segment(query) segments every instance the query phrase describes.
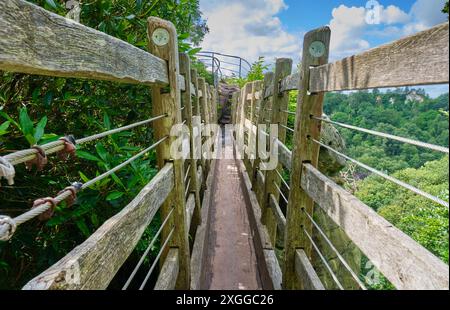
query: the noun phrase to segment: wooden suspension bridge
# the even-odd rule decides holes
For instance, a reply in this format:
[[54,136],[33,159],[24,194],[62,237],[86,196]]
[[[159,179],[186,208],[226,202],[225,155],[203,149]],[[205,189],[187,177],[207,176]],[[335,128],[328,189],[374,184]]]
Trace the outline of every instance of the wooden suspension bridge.
[[[124,286],[160,290],[183,289],[289,289],[317,290],[332,289],[367,289],[358,270],[333,242],[336,229],[328,230],[322,223],[332,223],[397,289],[449,289],[449,268],[446,264],[319,171],[319,156],[324,151],[354,162],[321,139],[321,130],[330,120],[322,118],[325,92],[445,83],[449,83],[449,24],[445,23],[420,33],[329,64],[330,29],[326,27],[310,31],[304,38],[301,70],[293,74],[291,59],[278,59],[273,72],[267,73],[264,81],[256,81],[231,94],[231,120],[240,130],[210,131],[208,125],[218,122],[217,106],[220,94],[193,70],[188,55],[178,53],[177,33],[172,23],[153,17],[148,18],[148,53],[127,43],[21,0],[0,1],[0,70],[61,77],[90,79],[146,85],[152,88],[152,118],[129,127],[152,124],[156,143],[116,169],[120,168],[155,148],[160,171],[130,204],[106,222],[90,237],[54,265],[27,283],[23,289],[107,289],[142,237],[144,232],[158,214],[163,221],[155,240],[160,237],[161,251],[149,270],[144,270],[145,280],[133,286],[137,272],[144,267],[141,260]],[[54,204],[69,198],[87,184],[75,184],[51,200],[45,200],[24,215],[14,218],[4,215],[0,216],[0,239],[7,242],[29,219],[51,212]],[[75,141],[62,140],[1,157],[2,176],[11,181],[15,165],[33,160],[38,164],[42,156],[67,150]],[[276,139],[268,138],[269,149],[278,148],[279,162],[277,169],[264,171],[264,162],[248,146],[251,141],[262,141],[271,134],[259,129],[258,124],[279,124],[279,134]],[[195,156],[197,142],[206,142],[205,138],[195,134],[195,117],[201,118],[201,127],[212,137],[210,146],[218,152],[236,153],[237,141],[244,141],[245,158],[217,159]],[[169,136],[172,126],[184,123],[189,129],[190,155],[179,159],[171,157],[170,147],[177,137]],[[412,195],[421,195],[435,203],[448,207],[449,203],[356,161],[364,168],[410,190]],[[394,139],[448,153],[448,149],[404,138],[389,136]],[[288,110],[289,91],[298,90],[297,111]],[[295,144],[292,151],[285,146],[287,132],[293,134]],[[76,141],[80,144],[90,139],[99,139],[124,128]],[[288,127],[288,115],[295,115],[295,128]],[[324,253],[332,251],[334,259],[333,265]],[[107,174],[90,181],[96,182]],[[385,137],[384,133],[370,132]],[[283,171],[291,177],[284,178]]]

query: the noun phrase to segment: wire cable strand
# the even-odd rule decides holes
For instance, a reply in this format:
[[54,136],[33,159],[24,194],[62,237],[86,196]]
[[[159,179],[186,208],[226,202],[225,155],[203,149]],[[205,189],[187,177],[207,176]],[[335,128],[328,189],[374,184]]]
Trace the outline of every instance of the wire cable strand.
[[303,208],[303,211],[317,230],[329,246],[337,256],[338,258],[351,275],[360,287],[363,290],[367,290],[367,289],[364,284],[355,273],[348,264],[342,256],[334,246],[328,237],[314,220],[312,216],[305,210]]
[[[83,190],[89,187],[111,175],[144,155],[148,152],[154,149],[159,145],[169,138],[167,136],[160,140],[148,148],[135,155],[121,164],[108,171],[97,177],[79,186],[79,191]],[[12,219],[13,223],[17,226],[25,223],[49,210],[52,206],[52,203],[47,202],[16,217]],[[10,225],[7,225],[7,223],[3,223],[0,227],[0,239],[4,236],[8,235],[8,240],[13,236],[8,233],[11,229]],[[57,205],[71,196],[71,194],[69,191],[65,191],[53,199],[56,205]]]
[[344,290],[343,286],[342,285],[335,274],[323,255],[308,232],[307,232],[305,228],[303,228],[304,232],[310,241],[317,254],[318,254],[321,260],[332,277],[334,281],[339,288],[340,290]]
[[189,192],[190,194],[190,189],[191,179],[190,177],[186,186],[185,193],[185,197],[188,197]]
[[150,269],[140,287],[139,290],[143,290],[145,287],[153,271],[161,256],[172,237],[175,230],[175,228],[172,228],[172,229],[163,245],[162,245],[159,253],[155,259]]
[[294,115],[295,117],[296,113],[297,112],[294,112],[286,110],[281,110],[279,111],[290,115]]
[[414,193],[432,201],[442,206],[449,208],[449,203],[441,199],[423,191],[411,185],[397,179],[377,170],[350,157],[314,139],[310,140],[325,148],[363,168],[379,176],[400,186],[413,192]]
[[276,183],[275,180],[273,183],[282,197],[283,199],[286,203],[287,204],[288,204],[288,200],[285,196],[280,188]]
[[290,191],[291,189],[287,182],[286,182],[281,174],[278,170],[279,169],[275,169],[275,170],[277,174],[280,178],[286,188]]
[[157,147],[166,140],[169,138],[166,136],[148,148],[135,155],[121,164],[108,171],[101,175],[83,184],[82,189],[84,189],[88,188],[98,182],[113,174],[124,167],[128,165],[132,162],[136,160]]
[[281,124],[279,124],[279,126],[293,133],[295,132],[295,130],[289,127],[285,126]]
[[[132,124],[111,130],[80,139],[76,139],[76,144],[83,144],[106,137],[111,135],[131,129],[148,124],[166,117],[168,116],[165,114],[150,119]],[[38,150],[34,149],[28,149],[19,151],[3,156],[3,158],[13,165],[17,165],[23,163],[33,160],[38,152]],[[40,146],[45,152],[48,155],[64,150],[64,141],[59,140],[57,141],[51,142]]]
[[161,225],[160,229],[157,232],[149,245],[141,257],[130,276],[123,287],[122,290],[126,290],[128,288],[135,276],[151,250],[168,222],[174,211],[174,207],[169,213],[164,221]]
[[312,116],[313,119],[331,124],[348,129],[349,129],[369,134],[380,137],[389,139],[408,144],[444,153],[449,154],[449,148],[444,147],[436,145],[415,140],[385,133],[380,132],[367,129],[338,122],[323,118],[316,117]]

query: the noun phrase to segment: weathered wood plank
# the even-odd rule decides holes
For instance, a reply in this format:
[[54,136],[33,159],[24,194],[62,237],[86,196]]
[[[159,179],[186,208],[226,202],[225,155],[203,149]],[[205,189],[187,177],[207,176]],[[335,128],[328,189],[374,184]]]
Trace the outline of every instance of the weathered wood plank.
[[93,290],[106,289],[112,279],[134,249],[146,229],[154,217],[156,213],[174,187],[174,175],[173,164],[167,164],[127,207],[106,222],[87,240],[76,248],[54,265],[26,284],[24,290]]
[[364,253],[383,274],[395,285],[397,289],[406,290],[410,289],[421,290],[449,289],[449,267],[435,256],[383,218],[372,209],[347,192],[310,165],[306,164],[303,168],[302,179],[302,187],[308,194],[326,213],[331,219],[343,229],[348,236]]
[[313,267],[306,254],[303,250],[297,250],[295,260],[295,268],[298,279],[300,282],[303,290],[325,290],[325,289]]
[[[148,18],[148,31],[149,49],[151,53],[163,59],[167,62],[170,88],[170,92],[162,92],[161,86],[152,86],[152,96],[153,114],[160,115],[165,113],[169,116],[153,123],[156,138],[159,139],[169,136],[167,140],[158,146],[157,153],[157,159],[159,167],[168,161],[173,161],[174,169],[174,188],[168,198],[161,208],[161,212],[164,217],[174,208],[174,215],[169,225],[163,229],[162,236],[165,240],[174,226],[174,232],[170,244],[170,248],[178,248],[179,254],[180,270],[176,285],[177,289],[189,289],[190,283],[190,257],[189,238],[186,223],[186,203],[184,177],[184,163],[182,159],[172,159],[171,148],[177,138],[170,135],[171,130],[174,125],[182,123],[181,102],[181,93],[177,82],[180,70],[178,47],[178,38],[176,28],[171,22],[155,17]],[[169,39],[166,45],[158,45],[152,38],[155,31],[161,29],[167,30]],[[162,262],[166,256],[167,252],[163,252],[161,259]]]
[[[280,82],[279,92],[281,93],[293,90],[298,90],[298,86],[300,82],[300,74],[301,73],[297,72],[283,78]],[[265,100],[269,97],[274,95],[274,88],[272,84],[265,89],[263,96]]]
[[300,83],[300,73],[298,72],[295,73],[290,75],[281,80],[280,92],[284,92],[294,90],[298,90],[298,87]]
[[195,208],[195,196],[196,195],[193,194],[189,195],[186,205],[186,215],[187,231],[190,231],[192,221]]
[[169,84],[166,61],[116,38],[82,25],[70,19],[65,18],[45,10],[33,4],[20,0],[0,1],[0,70],[52,76],[95,79],[129,83],[156,84]]
[[274,249],[263,249],[265,262],[266,262],[267,268],[268,273],[271,280],[271,283],[273,287],[273,290],[282,290],[282,272]]
[[156,284],[153,290],[161,290],[159,291],[168,290],[174,290],[179,271],[179,257],[177,249],[171,249],[168,254],[162,268]]
[[292,152],[288,149],[286,145],[280,141],[278,141],[279,158],[279,162],[281,163],[283,167],[290,171],[291,171],[292,167]]
[[274,289],[278,290],[281,289],[281,278],[282,278],[280,265],[276,257],[274,247],[271,243],[269,234],[266,228],[261,221],[262,215],[262,211],[255,193],[252,190],[252,186],[251,181],[247,172],[243,160],[238,160],[237,162],[240,173],[243,177],[241,181],[245,187],[249,197],[250,204],[249,215],[250,225],[253,231],[255,250],[259,264],[260,275],[264,286],[270,286],[263,289]]
[[[303,211],[313,215],[314,205],[312,199],[300,188],[301,180],[302,166],[304,162],[308,162],[315,166],[318,166],[319,152],[320,148],[315,144],[310,141],[310,138],[320,139],[321,123],[312,121],[311,116],[321,117],[323,113],[323,105],[324,93],[315,94],[308,91],[310,75],[310,68],[314,66],[319,66],[328,62],[331,32],[328,27],[323,27],[318,29],[311,31],[305,35],[303,46],[301,77],[299,80],[299,92],[297,100],[297,106],[293,144],[290,192],[286,215],[287,220],[285,234],[285,259],[283,273],[283,283],[285,289],[298,289],[299,285],[295,272],[295,253],[297,249],[303,249],[309,257],[311,256],[312,246],[305,232],[306,230],[312,237],[312,223],[308,220]],[[323,48],[321,53],[315,53],[313,47],[317,44]]]
[[359,55],[349,57],[331,64],[325,65],[311,69],[310,92],[316,92],[365,89],[383,87],[393,87],[449,83],[449,23],[447,22],[430,29],[368,51]]
[[270,199],[269,204],[271,208],[280,230],[284,231],[285,229],[286,223],[286,219],[276,199],[272,194],[269,199]]
[[[216,163],[216,160],[212,160],[211,165],[211,173],[207,176],[206,185],[206,189],[204,193],[202,204],[202,224],[198,228],[196,233],[194,245],[192,250],[191,263],[191,271],[192,273],[190,287],[191,290],[198,290],[203,289],[204,274],[205,258],[207,251],[206,249],[208,241],[208,234],[210,222],[210,208],[213,198],[212,187],[216,171],[215,167]],[[199,173],[204,173],[200,171],[201,167],[199,165]]]
[[[274,94],[280,94],[272,97],[271,117],[271,124],[276,124],[281,125],[278,129],[278,140],[281,144],[285,142],[287,131],[281,126],[287,126],[289,116],[281,111],[287,110],[289,105],[289,93],[280,93],[281,84],[278,82],[292,73],[293,60],[282,58],[276,60],[273,83]],[[277,222],[270,206],[270,197],[272,194],[277,202],[280,200],[280,194],[277,188],[281,188],[281,181],[276,171],[282,168],[279,162],[277,168],[266,172],[266,178],[264,200],[264,204],[262,205],[263,213],[262,220],[269,232],[271,238],[271,242],[275,245],[277,233]]]
[[[201,215],[200,211],[201,207],[201,201],[200,192],[201,184],[197,178],[196,140],[195,141],[193,117],[194,116],[193,101],[193,96],[195,93],[195,88],[191,81],[191,62],[189,56],[185,53],[180,53],[179,57],[180,63],[180,73],[185,79],[187,84],[193,88],[194,93],[192,93],[192,89],[188,89],[181,95],[181,99],[184,109],[186,125],[189,129],[189,139],[188,143],[190,152],[189,155],[190,170],[187,172],[190,176],[190,187],[189,191],[194,193],[195,197],[195,209],[193,210],[193,214],[190,214],[191,217],[188,222],[188,233],[192,223],[195,229],[201,223]],[[196,99],[194,104],[197,104]]]

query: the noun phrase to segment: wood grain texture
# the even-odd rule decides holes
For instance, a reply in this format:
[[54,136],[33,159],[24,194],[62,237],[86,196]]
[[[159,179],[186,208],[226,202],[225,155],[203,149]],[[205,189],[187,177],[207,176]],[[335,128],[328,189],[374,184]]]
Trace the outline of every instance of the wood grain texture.
[[294,90],[298,90],[298,87],[300,83],[300,79],[301,77],[299,72],[297,72],[295,73],[290,75],[282,79],[280,83],[281,84],[280,88],[280,92],[284,92]]
[[295,260],[295,268],[297,276],[303,290],[325,290],[325,289],[313,267],[306,254],[303,250],[297,250]]
[[449,267],[439,259],[408,236],[396,228],[373,210],[333,182],[311,165],[307,164],[303,166],[302,181],[302,187],[336,224],[340,226],[348,236],[364,253],[381,272],[400,290],[422,290],[449,289]]
[[187,200],[186,207],[186,219],[187,231],[190,231],[191,226],[193,218],[195,207],[195,196],[194,194],[190,194]]
[[[291,289],[300,289],[295,270],[295,262],[296,250],[303,249],[310,258],[311,256],[312,245],[304,232],[305,229],[312,237],[312,224],[305,215],[305,211],[309,214],[313,215],[313,210],[314,204],[312,200],[302,189],[300,185],[301,181],[302,166],[304,162],[309,162],[314,166],[318,166],[319,152],[320,148],[315,144],[310,141],[310,137],[320,140],[321,123],[312,121],[311,116],[321,117],[323,113],[323,105],[324,93],[317,94],[313,94],[308,91],[310,75],[310,67],[323,65],[328,62],[331,32],[328,27],[323,27],[312,31],[306,34],[304,40],[303,49],[301,77],[299,80],[299,92],[297,100],[297,106],[293,144],[290,192],[286,216],[287,220],[285,234],[285,256],[283,274],[283,288],[293,290]],[[310,53],[310,46],[317,41],[322,42],[325,47],[325,51],[320,57],[316,57]]]
[[[190,256],[189,237],[186,224],[186,203],[184,177],[184,163],[182,159],[173,159],[170,149],[178,137],[169,135],[173,126],[182,123],[181,102],[181,92],[178,86],[178,78],[180,71],[180,66],[178,48],[178,39],[176,28],[172,23],[156,17],[150,17],[148,20],[148,29],[149,51],[153,54],[167,62],[169,79],[170,91],[166,93],[162,92],[162,88],[158,86],[152,86],[152,96],[153,114],[158,115],[165,113],[169,116],[153,123],[155,137],[158,139],[168,136],[170,137],[164,143],[160,144],[157,150],[157,159],[159,167],[169,161],[173,162],[174,168],[174,188],[171,192],[166,202],[161,208],[161,213],[164,219],[174,207],[175,209],[170,225],[166,225],[162,233],[162,238],[166,239],[170,233],[171,226],[175,228],[169,247],[172,248],[178,248],[179,254],[180,269],[176,287],[178,289],[189,289],[190,285]],[[156,29],[165,29],[169,34],[169,40],[166,45],[160,46],[153,44],[152,35]],[[168,251],[164,251],[161,260],[163,263]]]
[[[196,143],[194,134],[193,119],[194,114],[193,103],[193,97],[195,93],[195,88],[193,95],[192,89],[188,89],[181,94],[181,101],[184,109],[186,125],[189,129],[189,140],[190,154],[189,158],[190,171],[186,172],[190,174],[190,192],[194,193],[195,197],[195,207],[188,223],[188,233],[190,230],[192,221],[192,227],[196,228],[201,222],[201,199],[200,195],[201,181],[197,179],[197,160],[195,154],[195,143]],[[189,56],[185,53],[180,53],[179,57],[180,59],[180,74],[185,77],[186,84],[191,85],[194,89],[194,86],[191,81],[191,64]]]
[[310,92],[316,92],[365,89],[384,87],[394,87],[433,84],[443,84],[449,82],[449,23],[447,22],[430,29],[394,42],[368,51],[358,55],[349,57],[331,64],[325,65],[311,69],[311,78],[309,88]]
[[[278,82],[290,75],[292,71],[293,61],[290,59],[281,58],[276,60],[273,82],[274,95],[272,99],[272,103],[270,119],[271,124],[282,125],[278,127],[278,141],[281,143],[285,143],[287,131],[281,126],[287,126],[288,119],[288,115],[282,112],[283,110],[287,110],[289,105],[289,93],[285,92],[281,94],[280,90],[281,84]],[[262,205],[263,213],[262,221],[266,226],[271,237],[271,241],[274,245],[277,237],[277,221],[270,206],[270,197],[272,194],[276,201],[279,202],[280,194],[277,188],[281,188],[281,181],[275,169],[266,172],[266,179],[264,200],[264,204]],[[282,170],[281,164],[278,164],[277,170]]]
[[268,273],[270,277],[272,286],[273,286],[273,290],[282,290],[282,271],[279,264],[276,254],[275,250],[267,249],[263,250],[264,254],[264,258],[266,262]]
[[154,290],[158,290],[162,291],[169,290],[174,290],[179,271],[179,257],[177,249],[171,249],[168,253],[167,257],[161,269],[160,274],[156,283]]
[[[206,248],[208,243],[208,235],[210,223],[210,207],[213,202],[212,187],[216,171],[216,160],[212,160],[211,165],[211,172],[206,178],[206,189],[203,196],[202,205],[202,224],[198,228],[195,236],[195,240],[192,251],[191,262],[191,274],[192,272],[190,287],[191,290],[199,290],[203,289],[204,273],[205,261],[207,252],[208,252]],[[201,167],[199,167],[199,174],[201,171]]]
[[[278,261],[276,257],[274,247],[270,240],[270,236],[266,228],[262,223],[262,211],[255,193],[252,190],[252,184],[244,164],[242,160],[238,160],[237,163],[244,187],[248,195],[250,203],[249,215],[250,225],[254,233],[253,234],[256,255],[259,263],[258,268],[260,271],[260,276],[263,283],[264,289],[281,289],[281,269]],[[268,285],[270,287],[264,287]]]
[[285,230],[286,223],[286,219],[281,209],[275,196],[271,195],[270,196],[270,201],[269,203],[275,218],[277,222],[279,228],[283,231]]
[[290,171],[291,171],[292,167],[292,153],[287,147],[285,144],[279,141],[278,140],[279,156],[279,161],[283,167]]
[[[279,88],[277,92],[282,93],[294,90],[298,90],[298,86],[300,82],[300,74],[301,73],[297,72],[283,78],[279,83]],[[274,89],[273,85],[271,85],[265,89],[263,93],[264,100],[271,96],[274,96]]]
[[146,229],[151,222],[158,210],[174,187],[174,175],[173,164],[167,164],[127,207],[103,224],[92,236],[47,270],[26,284],[23,289],[28,290],[99,290],[106,289],[117,272],[132,252]]
[[33,4],[20,0],[0,1],[0,70],[15,72],[73,78],[83,78],[105,80],[117,82],[136,83],[151,85],[156,83],[165,85],[169,84],[167,66],[165,61],[125,42],[45,10]]

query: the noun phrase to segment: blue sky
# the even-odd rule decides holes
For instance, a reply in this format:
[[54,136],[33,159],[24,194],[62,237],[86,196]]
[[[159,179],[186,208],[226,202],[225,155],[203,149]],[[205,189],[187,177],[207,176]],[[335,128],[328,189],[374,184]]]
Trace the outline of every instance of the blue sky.
[[[210,28],[210,33],[206,37],[202,45],[205,50],[210,50],[242,56],[250,61],[254,61],[260,56],[265,56],[268,63],[273,63],[276,57],[289,57],[298,63],[301,53],[301,44],[304,34],[308,31],[327,24],[332,29],[331,53],[331,61],[349,56],[414,33],[427,29],[440,23],[447,21],[447,16],[440,12],[446,0],[377,0],[381,6],[379,23],[375,25],[367,23],[366,18],[367,12],[366,5],[369,0],[200,0],[202,10]],[[448,85],[429,87],[428,89],[434,97],[443,92],[448,92]]]

